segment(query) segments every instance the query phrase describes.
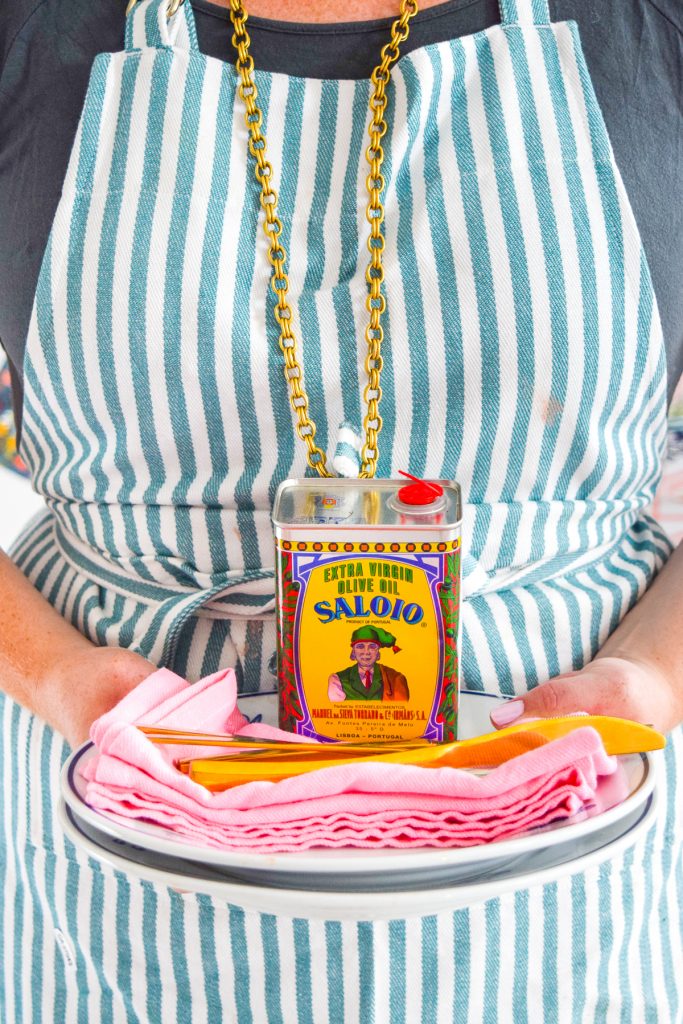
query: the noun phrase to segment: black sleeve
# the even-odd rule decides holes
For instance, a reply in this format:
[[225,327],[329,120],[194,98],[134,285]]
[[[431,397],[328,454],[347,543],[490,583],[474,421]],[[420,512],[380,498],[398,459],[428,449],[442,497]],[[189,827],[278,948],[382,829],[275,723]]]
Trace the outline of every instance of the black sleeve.
[[11,0],[11,2],[5,2],[0,8],[0,80],[9,53],[15,40],[34,12],[44,4],[47,0]]
[[41,260],[59,199],[88,83],[92,62],[97,53],[122,50],[126,0],[0,0],[0,241],[0,339],[9,357],[15,395],[15,419],[20,420],[21,372],[25,342]]

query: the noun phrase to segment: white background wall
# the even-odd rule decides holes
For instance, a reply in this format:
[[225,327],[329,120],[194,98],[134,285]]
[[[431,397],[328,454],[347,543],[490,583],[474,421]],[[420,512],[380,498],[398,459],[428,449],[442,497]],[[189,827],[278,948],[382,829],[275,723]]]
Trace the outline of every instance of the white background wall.
[[0,548],[6,550],[21,528],[34,513],[44,507],[44,501],[32,489],[28,481],[12,471],[0,466]]

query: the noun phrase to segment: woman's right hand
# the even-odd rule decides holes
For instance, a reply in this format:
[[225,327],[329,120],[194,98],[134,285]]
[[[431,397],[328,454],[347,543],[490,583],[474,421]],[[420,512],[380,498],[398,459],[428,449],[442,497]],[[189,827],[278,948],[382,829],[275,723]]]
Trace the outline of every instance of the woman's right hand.
[[42,714],[67,740],[73,748],[88,740],[90,728],[94,721],[109,710],[155,670],[156,666],[134,651],[113,647],[97,647],[90,644],[68,653],[56,662],[45,687]]
[[110,709],[140,682],[155,670],[155,666],[137,653],[125,649],[95,646],[53,608],[6,555],[0,551],[0,688],[13,699],[38,715],[62,733],[72,746],[84,742],[95,719]]

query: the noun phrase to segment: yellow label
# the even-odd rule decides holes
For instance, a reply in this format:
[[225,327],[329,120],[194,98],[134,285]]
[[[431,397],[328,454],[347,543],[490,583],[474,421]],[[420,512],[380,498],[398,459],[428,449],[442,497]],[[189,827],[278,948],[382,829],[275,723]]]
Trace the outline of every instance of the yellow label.
[[434,603],[425,571],[393,560],[358,558],[321,566],[311,571],[303,605],[300,632],[301,677],[312,722],[317,732],[336,739],[391,739],[422,735],[431,716],[439,670],[439,645]]
[[388,740],[426,736],[436,740],[444,737],[445,682],[450,684],[449,694],[458,688],[453,673],[444,680],[444,636],[452,636],[458,619],[444,623],[443,609],[454,605],[442,602],[442,586],[454,597],[457,606],[457,582],[448,575],[449,560],[457,557],[450,542],[442,551],[430,543],[428,551],[401,551],[387,555],[368,550],[368,544],[344,545],[345,551],[332,552],[327,545],[295,543],[281,546],[286,565],[280,625],[281,668],[290,663],[286,652],[291,649],[291,672],[281,678],[288,705],[296,710],[296,732],[339,740]]

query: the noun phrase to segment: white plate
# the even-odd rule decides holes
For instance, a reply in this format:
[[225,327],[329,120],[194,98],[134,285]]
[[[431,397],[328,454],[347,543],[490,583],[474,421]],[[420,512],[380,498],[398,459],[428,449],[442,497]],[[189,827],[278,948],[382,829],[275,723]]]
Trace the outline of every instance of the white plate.
[[[553,882],[564,876],[575,874],[614,858],[630,847],[653,825],[656,815],[656,790],[630,823],[615,823],[613,837],[580,856],[572,856],[560,863],[552,863],[553,850],[537,851],[535,869],[531,870],[529,858],[524,858],[526,870],[519,873],[517,859],[509,872],[469,884],[403,891],[338,892],[312,889],[283,889],[238,883],[217,878],[198,877],[185,873],[186,864],[181,863],[182,873],[136,862],[125,856],[125,844],[121,844],[124,856],[101,846],[83,833],[63,801],[59,801],[58,816],[66,834],[74,844],[99,862],[121,872],[181,892],[202,893],[247,910],[293,918],[346,921],[383,920],[426,916],[445,911],[450,911],[495,898],[509,892]],[[544,856],[552,859],[543,864]]]
[[[621,821],[630,821],[651,795],[656,780],[651,760],[646,754],[620,758],[620,771],[627,782],[628,797],[612,807],[609,793],[615,786],[614,776],[602,783],[602,812],[566,821],[509,839],[474,847],[445,849],[379,850],[316,850],[299,853],[263,854],[216,849],[197,845],[163,827],[140,822],[130,822],[92,809],[85,801],[86,785],[78,766],[96,753],[92,744],[86,744],[73,754],[62,770],[62,794],[79,827],[100,845],[108,840],[132,848],[138,856],[145,852],[193,862],[195,868],[211,866],[236,881],[282,887],[359,891],[405,888],[465,881],[486,872],[487,877],[507,864],[552,847],[573,844],[577,857],[583,850],[581,842],[594,835],[599,843],[603,830],[611,829]],[[462,738],[491,730],[489,714],[499,697],[466,690],[461,695],[459,731]],[[272,712],[273,699],[261,695],[240,699],[240,707],[251,719],[262,714],[265,721]]]
[[466,886],[563,865],[589,854],[624,835],[639,821],[644,812],[642,806],[637,807],[627,816],[597,831],[576,839],[571,838],[551,846],[539,846],[531,852],[500,858],[451,864],[401,871],[375,871],[338,878],[328,873],[250,872],[230,869],[219,865],[203,863],[161,853],[108,835],[81,819],[64,805],[72,826],[98,847],[139,866],[205,881],[235,883],[248,886],[267,886],[274,889],[286,889],[343,892],[354,898],[363,893],[422,891],[458,886]]

